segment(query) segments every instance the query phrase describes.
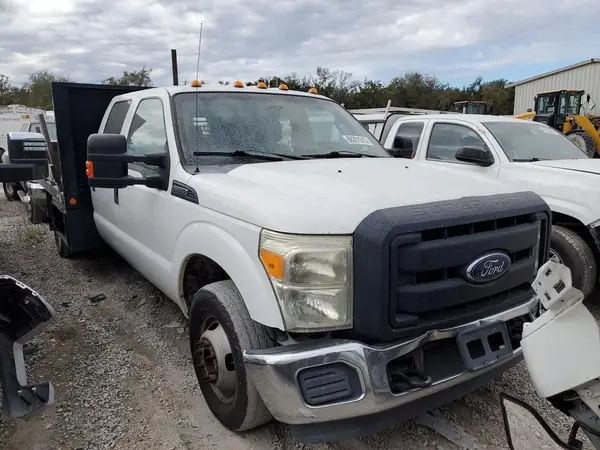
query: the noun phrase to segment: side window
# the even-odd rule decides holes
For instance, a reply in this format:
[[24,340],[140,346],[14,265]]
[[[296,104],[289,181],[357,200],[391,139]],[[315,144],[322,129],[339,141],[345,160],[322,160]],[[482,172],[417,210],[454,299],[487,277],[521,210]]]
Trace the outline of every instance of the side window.
[[461,125],[444,123],[436,123],[433,128],[430,138],[427,150],[427,159],[434,160],[439,160],[453,162],[457,162],[455,155],[458,148],[462,146],[485,148],[485,144],[479,135],[474,131],[467,127]]
[[406,151],[406,154],[402,157],[412,157],[418,146],[424,126],[424,122],[418,121],[412,122],[401,123],[396,133],[393,145],[394,149]]
[[103,133],[110,134],[120,134],[126,116],[129,110],[131,103],[130,101],[124,101],[115,103],[111,109],[104,128]]
[[[163,105],[160,99],[153,98],[140,101],[132,121],[128,135],[127,144],[128,153],[133,154],[161,153],[167,150],[167,145],[166,128],[164,118]],[[159,169],[155,166],[151,166],[141,163],[130,163],[128,168],[138,171],[144,176],[156,174]]]

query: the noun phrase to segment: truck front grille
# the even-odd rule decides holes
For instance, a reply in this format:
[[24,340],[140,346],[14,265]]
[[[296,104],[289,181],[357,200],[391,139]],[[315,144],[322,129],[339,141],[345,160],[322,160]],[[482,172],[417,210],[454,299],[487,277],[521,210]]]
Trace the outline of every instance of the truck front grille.
[[[486,315],[491,311],[509,307],[522,301],[531,295],[530,284],[534,277],[537,264],[535,259],[538,235],[538,218],[535,213],[423,230],[408,241],[403,234],[393,241],[390,248],[391,267],[398,269],[390,272],[391,301],[396,305],[395,313],[390,318],[391,327],[413,328],[426,328],[443,326],[448,322],[453,322],[473,316]],[[466,267],[481,254],[499,250],[508,254],[511,260],[511,266],[507,273],[495,281],[479,285],[470,283],[465,276]]]
[[[431,329],[441,329],[479,319],[505,310],[529,300],[534,293],[530,285],[535,276],[535,269],[547,259],[550,217],[548,206],[536,194],[526,192],[485,197],[465,198],[452,202],[438,202],[424,205],[393,208],[364,221],[357,229],[354,236],[355,332],[371,339],[380,341],[420,334]],[[478,258],[493,252],[503,252],[510,258],[510,269],[500,277],[490,282],[474,283],[466,276],[467,267]]]

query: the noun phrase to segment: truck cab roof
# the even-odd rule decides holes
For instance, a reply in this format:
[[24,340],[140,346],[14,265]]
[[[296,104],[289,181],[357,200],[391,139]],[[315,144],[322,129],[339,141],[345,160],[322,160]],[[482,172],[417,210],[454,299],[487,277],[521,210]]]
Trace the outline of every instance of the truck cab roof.
[[189,86],[178,86],[158,87],[140,90],[128,93],[115,97],[115,101],[125,98],[136,98],[152,96],[158,92],[166,92],[171,96],[181,93],[196,93],[200,94],[210,92],[224,92],[247,93],[270,94],[300,96],[321,98],[332,101],[330,99],[322,95],[294,90],[287,90],[276,87],[264,88],[260,88],[256,86],[235,87],[231,85],[222,85],[217,83],[215,84],[207,84],[197,88]]

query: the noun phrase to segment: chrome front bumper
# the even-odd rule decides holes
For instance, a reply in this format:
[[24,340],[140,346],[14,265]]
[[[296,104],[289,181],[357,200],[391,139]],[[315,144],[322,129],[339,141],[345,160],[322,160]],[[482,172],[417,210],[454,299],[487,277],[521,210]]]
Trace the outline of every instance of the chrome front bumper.
[[[520,348],[514,351],[511,357],[474,372],[464,371],[434,382],[428,387],[415,389],[396,394],[391,391],[387,373],[387,366],[390,361],[408,354],[430,342],[444,339],[455,338],[460,332],[475,329],[501,321],[506,322],[515,318],[528,315],[532,317],[537,309],[538,299],[534,296],[530,301],[496,315],[456,327],[443,330],[432,330],[417,338],[392,344],[369,346],[356,341],[342,340],[326,340],[318,342],[260,350],[244,350],[245,367],[267,407],[277,421],[295,425],[306,425],[348,419],[375,414],[419,401],[477,378],[502,366],[510,367],[523,355]],[[351,400],[322,406],[310,406],[305,401],[298,382],[298,373],[303,369],[331,363],[341,363],[357,370],[361,392]]]

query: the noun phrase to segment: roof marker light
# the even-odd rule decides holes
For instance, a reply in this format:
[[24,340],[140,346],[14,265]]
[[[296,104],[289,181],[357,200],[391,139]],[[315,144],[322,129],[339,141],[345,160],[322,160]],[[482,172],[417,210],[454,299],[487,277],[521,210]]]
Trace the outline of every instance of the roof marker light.
[[193,80],[191,83],[191,87],[201,87],[202,85],[200,81],[198,80]]
[[318,90],[314,87],[311,87],[308,91],[308,93],[314,94],[318,94]]
[[262,89],[267,89],[267,84],[263,81],[259,81],[257,84],[257,88]]
[[236,81],[235,81],[233,86],[237,88],[242,88],[244,87],[244,83],[242,81],[238,80]]
[[280,83],[279,89],[282,90],[286,90],[286,91],[290,89],[288,88],[287,84],[283,83],[281,85]]

